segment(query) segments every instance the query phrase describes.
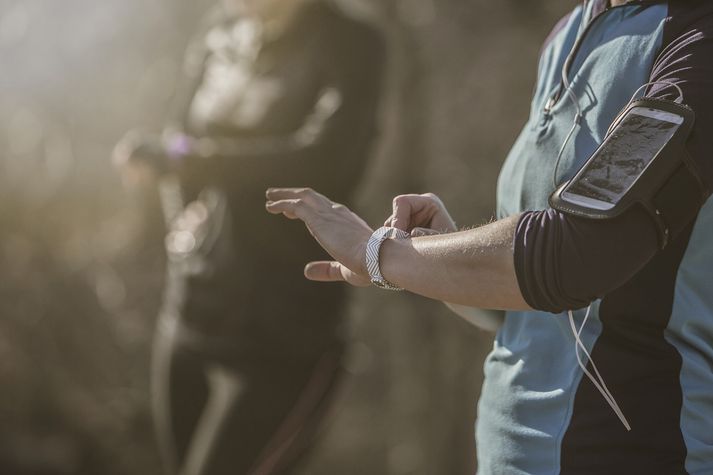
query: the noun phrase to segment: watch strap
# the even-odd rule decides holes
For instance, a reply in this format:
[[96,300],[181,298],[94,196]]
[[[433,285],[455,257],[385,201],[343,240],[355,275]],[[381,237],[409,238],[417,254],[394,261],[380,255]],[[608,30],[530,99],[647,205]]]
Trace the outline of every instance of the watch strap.
[[391,227],[381,227],[373,232],[367,243],[366,250],[366,267],[373,285],[384,289],[393,290],[402,290],[401,288],[391,283],[384,278],[380,269],[380,252],[383,242],[388,239],[405,239],[409,237],[409,233],[399,229]]

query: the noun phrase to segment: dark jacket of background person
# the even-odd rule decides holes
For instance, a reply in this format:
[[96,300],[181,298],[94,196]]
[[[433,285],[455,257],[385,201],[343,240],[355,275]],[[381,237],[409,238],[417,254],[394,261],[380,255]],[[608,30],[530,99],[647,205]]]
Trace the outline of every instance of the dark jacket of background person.
[[269,186],[291,183],[317,188],[343,202],[349,200],[367,163],[367,157],[376,132],[376,112],[382,73],[383,44],[374,29],[350,19],[326,2],[314,2],[303,9],[287,29],[274,39],[260,33],[260,25],[250,20],[223,18],[210,21],[210,26],[190,47],[186,62],[186,79],[176,112],[180,125],[188,135],[210,139],[208,157],[186,157],[180,177],[181,200],[174,191],[163,192],[167,206],[199,199],[201,206],[174,220],[167,241],[170,262],[165,312],[178,315],[187,332],[223,342],[216,346],[255,356],[314,355],[333,344],[338,335],[346,288],[337,285],[327,287],[307,281],[302,275],[303,264],[311,259],[326,257],[298,223],[286,223],[263,212],[264,190]]

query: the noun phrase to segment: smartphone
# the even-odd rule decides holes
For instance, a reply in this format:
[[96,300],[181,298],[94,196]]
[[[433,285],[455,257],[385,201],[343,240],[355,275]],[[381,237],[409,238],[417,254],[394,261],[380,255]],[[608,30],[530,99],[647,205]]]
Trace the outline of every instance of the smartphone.
[[684,120],[682,116],[672,113],[645,107],[634,107],[626,114],[592,156],[561,193],[561,198],[565,201],[592,209],[601,210],[611,210],[642,175],[646,169],[673,136]]

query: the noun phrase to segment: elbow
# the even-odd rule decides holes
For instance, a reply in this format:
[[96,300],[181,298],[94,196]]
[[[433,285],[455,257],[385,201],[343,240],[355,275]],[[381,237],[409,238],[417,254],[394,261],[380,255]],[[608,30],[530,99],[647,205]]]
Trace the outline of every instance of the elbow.
[[554,210],[524,213],[520,219],[515,233],[514,259],[518,284],[524,299],[533,309],[553,313],[583,308],[629,281],[658,250],[656,230],[645,211],[632,209],[620,217],[605,221],[573,217]]

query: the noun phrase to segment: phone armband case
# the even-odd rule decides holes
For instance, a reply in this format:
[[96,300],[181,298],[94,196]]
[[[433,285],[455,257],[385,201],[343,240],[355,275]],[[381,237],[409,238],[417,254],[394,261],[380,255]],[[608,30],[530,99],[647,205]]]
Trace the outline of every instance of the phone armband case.
[[574,176],[556,189],[549,199],[549,203],[552,208],[576,216],[593,219],[609,219],[620,215],[633,206],[640,205],[646,209],[654,220],[658,228],[661,248],[665,247],[671,237],[676,235],[694,217],[709,194],[693,161],[686,150],[686,144],[695,122],[695,114],[689,107],[671,101],[651,98],[642,98],[628,104],[617,117],[610,128],[605,139],[613,133],[633,108],[646,108],[671,113],[684,118],[673,135],[654,157],[630,187],[610,209],[603,210],[591,208],[571,201],[561,195],[568,187],[597,156],[605,141]]

